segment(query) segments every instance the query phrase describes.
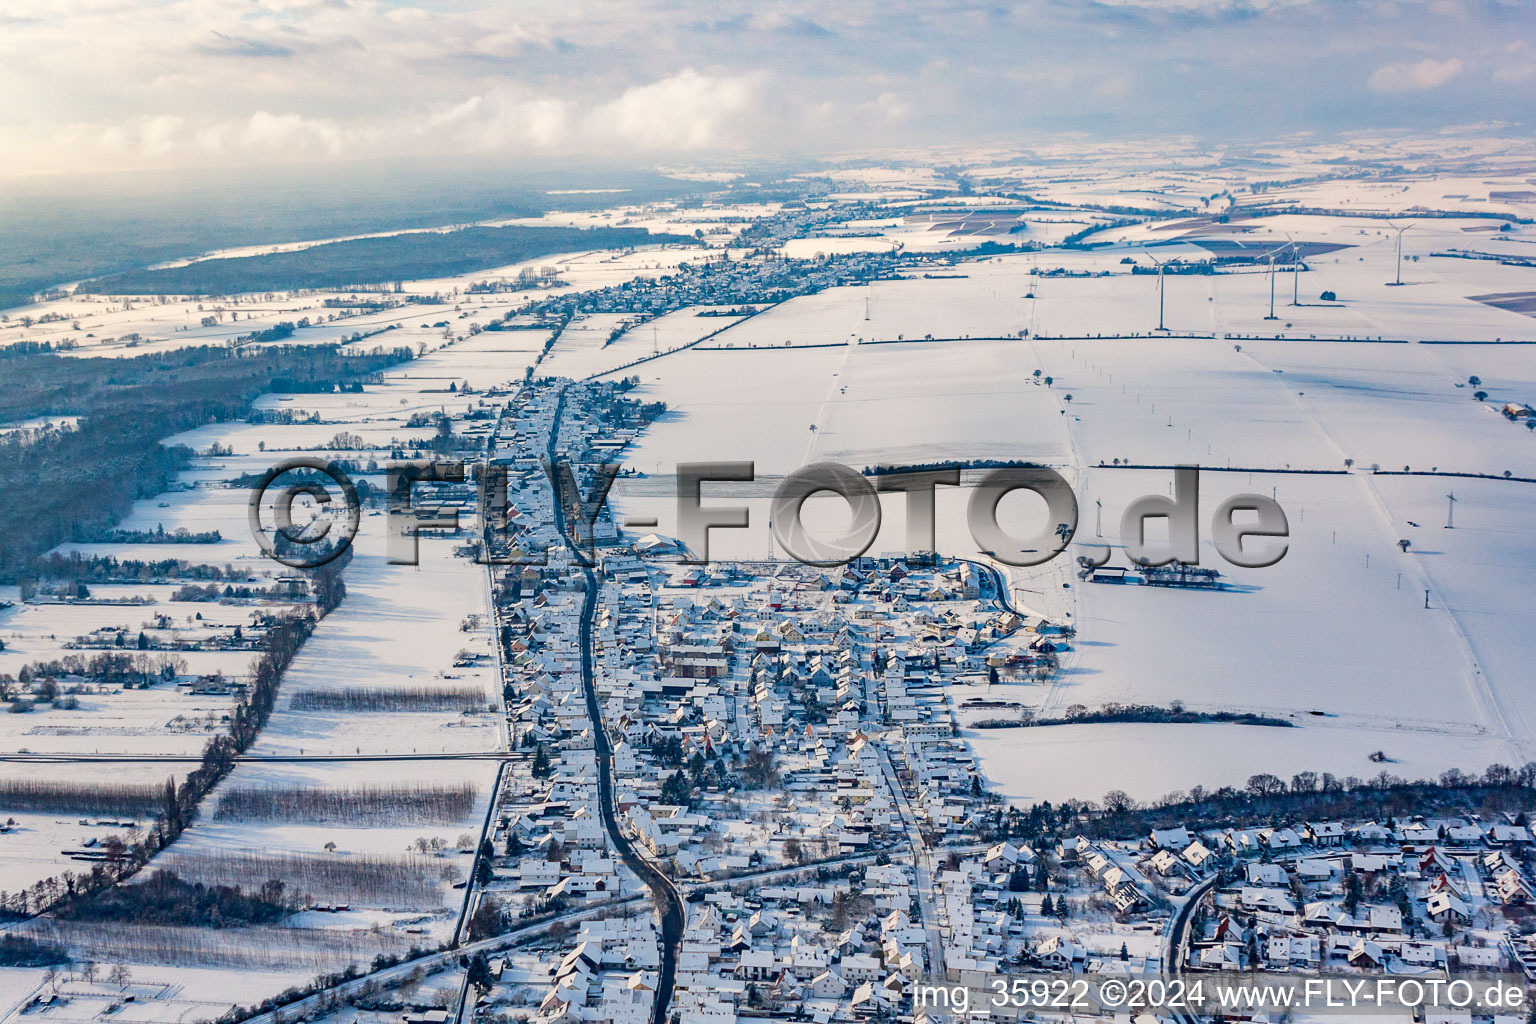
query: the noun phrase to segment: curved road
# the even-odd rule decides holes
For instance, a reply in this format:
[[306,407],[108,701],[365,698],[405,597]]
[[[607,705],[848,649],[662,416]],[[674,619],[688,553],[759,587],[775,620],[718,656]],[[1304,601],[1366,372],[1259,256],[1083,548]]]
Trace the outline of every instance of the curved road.
[[599,800],[602,820],[611,841],[631,870],[646,883],[655,898],[660,915],[662,947],[652,1024],[666,1024],[668,1008],[675,984],[677,956],[685,924],[683,901],[672,880],[636,849],[620,827],[617,816],[612,774],[612,751],[601,715],[592,665],[591,631],[598,590],[596,576],[590,568],[582,567],[587,587],[580,618],[581,675],[596,751],[599,770]]
[[[1164,972],[1170,977],[1176,977],[1183,973],[1184,954],[1188,944],[1188,926],[1195,910],[1209,890],[1216,884],[1220,877],[1218,872],[1198,883],[1187,892],[1185,901],[1170,921],[1165,937],[1165,947],[1163,952]],[[1199,1018],[1186,1009],[1173,1006],[1170,1010],[1177,1024],[1198,1024]]]
[[[619,825],[613,781],[612,752],[597,695],[592,657],[592,626],[599,588],[596,576],[568,528],[565,507],[556,476],[550,475],[556,526],[573,556],[580,562],[585,588],[579,623],[581,677],[597,760],[600,814],[609,839],[626,864],[650,889],[660,917],[661,952],[652,1024],[665,1024],[676,977],[677,958],[686,918],[682,899],[673,881],[635,847]],[[558,446],[559,426],[565,403],[565,388],[561,388],[546,448],[549,465],[554,466]]]

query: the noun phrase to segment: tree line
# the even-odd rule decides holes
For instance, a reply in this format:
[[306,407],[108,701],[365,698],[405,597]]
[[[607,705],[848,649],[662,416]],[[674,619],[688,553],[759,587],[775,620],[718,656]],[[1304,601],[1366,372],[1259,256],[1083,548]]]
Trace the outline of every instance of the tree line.
[[210,423],[243,418],[253,400],[280,380],[328,390],[413,357],[408,347],[350,355],[335,345],[252,348],[199,347],[124,359],[78,359],[40,352],[9,360],[0,381],[0,421],[64,415],[83,416],[77,424],[0,437],[0,486],[8,497],[0,506],[0,581],[13,582],[46,569],[35,561],[60,542],[85,540],[115,526],[137,500],[159,494],[194,455],[186,446],[161,444],[166,437]]

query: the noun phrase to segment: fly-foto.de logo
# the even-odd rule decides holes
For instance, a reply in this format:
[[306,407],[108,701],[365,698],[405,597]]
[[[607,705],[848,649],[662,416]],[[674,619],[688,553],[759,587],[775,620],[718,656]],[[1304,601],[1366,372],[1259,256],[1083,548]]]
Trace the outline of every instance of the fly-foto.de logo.
[[[798,469],[779,480],[769,499],[769,524],[775,541],[793,560],[820,567],[842,566],[866,554],[881,531],[883,494],[903,496],[908,554],[935,551],[937,491],[942,487],[964,487],[968,492],[964,521],[977,552],[1009,566],[1039,566],[1061,555],[1072,543],[1079,527],[1079,502],[1068,481],[1053,468],[1031,465],[996,466],[963,483],[961,467],[885,468],[864,474],[840,463],[821,462]],[[293,459],[269,469],[250,496],[249,521],[263,552],[286,565],[311,568],[335,558],[353,542],[360,518],[359,488],[341,467],[315,459]],[[456,531],[462,526],[457,506],[424,506],[413,500],[417,485],[476,484],[480,534],[486,538],[507,531],[508,471],[504,464],[479,463],[471,471],[461,461],[396,461],[383,467],[388,559],[392,564],[416,565],[421,531]],[[1127,503],[1120,520],[1119,544],[1130,562],[1137,565],[1200,564],[1199,467],[1174,468],[1169,495],[1147,494]],[[709,563],[711,531],[750,528],[751,507],[704,499],[704,485],[742,485],[757,482],[755,463],[748,461],[678,463],[673,474],[677,537],[686,563]],[[1224,499],[1210,516],[1209,536],[1220,557],[1237,567],[1256,568],[1277,564],[1289,550],[1289,520],[1274,498],[1244,492]],[[550,517],[577,558],[590,562],[611,486],[623,470],[616,463],[584,467],[585,485],[569,462],[545,462],[543,469],[551,491]],[[1045,503],[1037,531],[1024,536],[1002,527],[997,511],[1004,497],[1027,491]],[[837,537],[818,536],[801,519],[807,500],[824,494],[846,503],[849,526]],[[1097,537],[1078,559],[1086,566],[1102,566],[1112,558],[1113,545]],[[483,560],[514,564],[544,564],[545,550],[518,550]],[[297,527],[293,508],[302,498],[313,512],[309,522]],[[1149,524],[1161,522],[1162,531],[1148,531]]]

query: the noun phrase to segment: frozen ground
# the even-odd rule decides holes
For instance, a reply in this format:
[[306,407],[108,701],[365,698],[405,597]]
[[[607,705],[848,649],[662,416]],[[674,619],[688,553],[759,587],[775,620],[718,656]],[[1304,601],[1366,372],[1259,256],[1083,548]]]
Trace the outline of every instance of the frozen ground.
[[[1124,506],[1138,494],[1167,494],[1170,471],[1117,469],[1118,464],[1260,469],[1202,475],[1202,558],[1225,574],[1232,588],[1214,594],[1078,582],[1068,559],[1012,572],[1018,605],[1078,627],[1079,639],[1052,686],[1024,688],[1019,702],[1054,715],[1075,704],[1180,701],[1194,710],[1252,710],[1294,719],[1300,729],[1259,731],[1231,726],[1102,726],[1118,754],[1103,770],[1142,799],[1193,784],[1240,783],[1257,770],[1375,775],[1366,755],[1382,749],[1406,776],[1532,757],[1523,680],[1530,609],[1518,590],[1520,543],[1504,558],[1468,527],[1453,536],[1475,550],[1453,562],[1411,525],[1443,522],[1445,495],[1453,486],[1493,533],[1517,533],[1529,483],[1372,475],[1369,468],[1531,475],[1536,442],[1494,406],[1532,399],[1536,354],[1531,347],[1223,338],[1234,327],[1276,330],[1247,320],[1246,307],[1268,299],[1264,276],[1168,279],[1171,317],[1201,318],[1206,338],[1150,338],[1144,310],[1155,312],[1155,277],[1054,278],[1036,282],[1037,300],[1022,300],[1033,258],[1018,256],[965,265],[966,279],[885,283],[797,299],[730,332],[739,347],[756,331],[764,344],[816,344],[816,348],[683,352],[644,365],[640,395],[665,401],[670,411],[628,451],[629,461],[654,478],[619,482],[612,497],[619,514],[657,515],[663,534],[675,527],[669,468],[682,461],[753,460],[766,483],[706,487],[706,504],[750,506],[752,529],[713,531],[714,557],[759,557],[770,550],[766,513],[775,475],[826,458],[853,466],[955,459],[1029,458],[1057,467],[1073,482],[1081,507],[1079,543],[1092,542],[1100,517],[1113,543]],[[1503,287],[1467,274],[1484,265],[1441,259],[1434,289],[1384,289],[1355,330],[1420,338],[1511,335],[1530,321],[1453,295]],[[1231,568],[1209,546],[1209,517],[1222,498],[1245,490],[1272,496],[1288,511],[1293,539],[1286,560],[1267,570]],[[1014,316],[1027,325],[1031,302],[1070,340],[970,340],[880,345],[858,344],[861,337],[994,335]],[[1033,761],[1019,753],[1031,786],[1008,788],[1021,799],[1077,792],[1079,770],[1054,756]],[[939,491],[940,549],[974,556],[960,492]],[[876,552],[905,546],[901,502],[887,499]],[[836,501],[814,499],[806,521],[832,531],[847,518]],[[1011,745],[998,740],[984,754],[990,776],[1013,778]],[[1002,511],[1038,528],[1038,510],[1021,500]],[[1166,762],[1163,774],[1122,773],[1124,763]],[[1385,266],[1380,245],[1354,280]],[[1057,742],[1051,729],[1028,732],[1028,745]],[[1404,301],[1429,303],[1427,315],[1398,308]],[[1103,334],[1138,330],[1139,338],[1095,338]],[[1424,589],[1445,595],[1424,608]]]
[[[1139,800],[1155,799],[1198,786],[1210,790],[1226,784],[1241,788],[1249,776],[1266,771],[1286,780],[1299,771],[1331,772],[1339,778],[1371,779],[1383,771],[1405,778],[1433,778],[1451,766],[1477,771],[1502,757],[1501,745],[1483,738],[1406,734],[1391,729],[1351,731],[1342,735],[1332,729],[1291,729],[1241,725],[1097,724],[964,731],[981,760],[987,780],[1009,799],[1026,805],[1046,800],[1101,800],[1110,790],[1123,790]],[[1372,763],[1368,754],[1387,747],[1394,751],[1392,763]]]
[[[1366,754],[1382,749],[1404,776],[1536,757],[1525,678],[1531,661],[1525,515],[1531,483],[1369,474],[1369,467],[1536,477],[1536,435],[1497,414],[1502,403],[1536,401],[1536,347],[1487,343],[1536,338],[1536,319],[1473,298],[1529,290],[1529,268],[1434,255],[1458,248],[1521,254],[1532,245],[1528,227],[1502,232],[1487,213],[1531,215],[1531,203],[1493,196],[1525,187],[1507,173],[1287,185],[1245,198],[1349,213],[1216,218],[1236,183],[1205,154],[1182,151],[1154,169],[1134,150],[1109,148],[1067,172],[1056,152],[979,154],[985,174],[1048,202],[1135,206],[1171,215],[1097,233],[1105,248],[992,256],[895,280],[797,298],[741,321],[683,310],[608,338],[628,316],[583,313],[563,333],[540,371],[582,377],[722,332],[696,348],[615,371],[641,378],[637,397],[667,402],[669,412],[623,454],[646,477],[619,481],[612,498],[617,514],[656,515],[663,533],[676,532],[670,470],[678,461],[755,460],[762,482],[756,488],[706,487],[707,503],[752,507],[752,529],[713,533],[716,557],[758,557],[771,551],[767,511],[775,476],[820,459],[862,466],[958,459],[1030,459],[1058,467],[1078,492],[1081,542],[1118,534],[1120,509],[1137,494],[1167,492],[1167,469],[1117,469],[1120,464],[1256,469],[1203,477],[1202,534],[1220,497],[1243,489],[1273,495],[1291,515],[1291,554],[1271,570],[1235,570],[1201,548],[1234,586],[1218,594],[1081,583],[1067,558],[1011,574],[1016,604],[1080,630],[1063,672],[1048,686],[1021,687],[1020,703],[1051,715],[1077,704],[1180,701],[1194,710],[1258,710],[1302,723],[1290,730],[1227,726],[1076,726],[973,736],[992,776],[1016,799],[1103,794],[1098,772],[1139,796],[1305,769],[1372,775]],[[559,255],[451,280],[410,282],[406,292],[444,294],[450,302],[359,313],[300,332],[300,340],[330,341],[399,324],[363,343],[422,346],[424,355],[359,396],[265,396],[258,407],[319,412],[324,423],[288,426],[216,425],[176,438],[197,448],[229,443],[235,455],[199,461],[176,489],[136,506],[126,526],[221,530],[220,545],[86,546],[130,557],[172,556],[262,568],[244,528],[244,495],[216,482],[355,432],[365,447],[335,454],[368,460],[422,429],[404,426],[412,413],[457,412],[477,400],[448,387],[482,388],[520,377],[549,336],[545,330],[470,333],[540,292],[466,293],[472,281],[513,281],[523,269],[554,268],[568,293],[662,274],[730,247],[735,224],[778,208],[659,205],[539,217],[546,224],[630,224],[703,235],[709,247]],[[428,539],[420,569],[385,566],[367,518],[344,605],[316,634],[285,683],[285,696],[361,679],[380,685],[459,685],[488,679],[490,668],[452,669],[457,649],[485,643],[457,626],[484,605],[484,575]],[[954,193],[954,182],[926,167],[874,166],[832,172],[839,193],[877,204],[864,215],[789,242],[788,255],[890,248],[945,250],[989,241],[1052,243],[1108,217],[1085,210],[1030,209],[1014,233],[1004,223],[1022,204]],[[79,341],[82,354],[126,354],[230,338],[310,311],[330,294],[197,304],[72,297],[37,307],[62,319],[23,331],[14,320],[0,327],[0,345],[22,336]],[[258,749],[279,753],[489,749],[501,741],[489,716],[297,713],[283,700]],[[416,836],[294,823],[245,829],[205,820],[181,844],[193,853],[247,842],[257,850],[398,852]],[[41,655],[66,636],[180,607],[159,596],[148,608],[19,608],[0,616],[4,665]],[[1267,251],[1295,240],[1341,247],[1308,257],[1306,272],[1168,276],[1162,287],[1168,337],[1158,337],[1158,278],[1129,271],[1169,257],[1199,260],[1232,243]],[[245,785],[354,785],[371,777],[369,765],[242,766],[233,778]],[[121,730],[160,728],[190,698],[150,692],[121,701]],[[977,556],[965,525],[965,491],[942,489],[937,509],[940,550]],[[481,764],[461,762],[411,769],[429,783],[490,785]],[[1350,148],[1321,145],[1287,155],[1296,177],[1326,173]],[[5,742],[90,745],[99,740],[5,723]],[[1407,230],[1399,288],[1394,214],[1413,204],[1444,212]],[[876,552],[905,546],[903,503],[888,497]],[[1009,527],[1038,526],[1039,508],[1018,497],[1001,509]],[[836,502],[812,500],[807,522],[828,529],[840,521]],[[1450,491],[1457,493],[1457,529],[1441,528]]]
[[[318,712],[291,708],[296,693],[342,687],[480,688],[488,708],[496,695],[491,646],[482,618],[488,610],[485,568],[452,555],[455,538],[424,535],[418,567],[388,565],[382,517],[364,516],[347,581],[349,597],[318,629],[286,675],[280,703],[253,754],[379,754],[490,751],[503,746],[503,730],[495,714],[452,711]],[[197,459],[172,490],[135,504],[124,529],[218,530],[224,539],[215,544],[66,544],[60,550],[249,567],[250,579],[266,586],[277,573],[249,535],[246,491],[222,484],[236,474],[261,471],[289,453],[314,451],[342,430],[377,445],[430,432],[405,425],[418,412],[460,413],[478,398],[448,388],[466,383],[475,391],[519,378],[538,351],[537,332],[488,332],[438,349],[405,365],[359,395],[264,396],[259,408],[301,407],[321,412],[324,425],[215,424],[172,439],[200,451],[215,443],[233,448],[234,455]],[[187,865],[228,850],[262,856],[326,855],[325,844],[336,843],[336,856],[404,858],[424,900],[403,910],[434,911],[463,898],[452,890],[436,857],[410,861],[406,851],[421,837],[455,849],[459,835],[479,831],[496,765],[485,761],[383,762],[242,765],[224,786],[354,788],[399,782],[428,787],[472,787],[472,807],[453,818],[387,828],[371,823],[276,821],[237,823],[217,818],[218,793],[171,854]],[[161,683],[147,690],[81,693],[78,709],[0,715],[0,751],[196,755],[233,704],[231,696],[193,696]],[[142,627],[158,637],[224,632],[275,606],[263,603],[174,602],[170,587],[93,585],[94,599],[141,597],[155,602],[142,605],[21,603],[0,612],[0,672],[70,653],[63,645],[78,635],[123,628],[131,644]],[[64,869],[83,870],[61,852],[113,830],[78,825],[79,815],[15,814],[21,827],[0,837],[0,888],[15,890]],[[188,767],[144,762],[106,766],[0,763],[0,779],[56,778],[63,774],[158,784]],[[216,672],[243,677],[254,654],[179,652],[189,675]],[[334,452],[346,458],[388,458],[386,448]],[[479,656],[470,666],[454,666],[464,650]],[[170,615],[174,629],[156,628],[156,615]]]

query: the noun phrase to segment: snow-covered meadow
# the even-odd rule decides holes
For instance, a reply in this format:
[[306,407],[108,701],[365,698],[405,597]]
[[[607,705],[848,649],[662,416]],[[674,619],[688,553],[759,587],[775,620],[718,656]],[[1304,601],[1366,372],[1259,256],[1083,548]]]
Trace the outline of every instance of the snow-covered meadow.
[[[1410,262],[1413,287],[1383,288],[1395,258],[1372,225],[1365,245],[1310,261],[1343,294],[1361,294],[1356,323],[1322,322],[1337,310],[1287,309],[1282,325],[1267,321],[1267,274],[1168,278],[1169,326],[1207,337],[1155,337],[1157,278],[1124,274],[1119,253],[997,257],[964,266],[965,278],[881,283],[796,299],[727,333],[737,350],[680,352],[638,367],[641,397],[665,401],[670,411],[627,454],[647,478],[620,480],[612,494],[618,517],[655,515],[664,534],[676,528],[671,469],[679,461],[754,460],[758,485],[706,484],[705,505],[749,505],[751,528],[711,531],[711,557],[761,557],[774,549],[766,519],[776,476],[823,459],[861,467],[958,459],[1028,459],[1058,468],[1074,486],[1080,506],[1078,545],[1093,544],[1099,523],[1114,546],[1122,510],[1134,496],[1169,492],[1172,465],[1202,464],[1202,563],[1221,570],[1230,588],[1212,593],[1080,582],[1067,555],[1039,568],[1010,570],[1017,605],[1079,630],[1058,676],[1045,687],[1020,684],[1019,702],[1049,716],[1076,704],[1180,702],[1193,711],[1253,711],[1289,719],[1296,727],[1092,725],[979,735],[986,773],[1018,800],[1102,795],[1076,758],[1037,755],[1079,735],[1115,737],[1101,773],[1142,799],[1192,785],[1240,784],[1257,771],[1416,776],[1532,757],[1521,695],[1532,606],[1520,587],[1522,516],[1532,485],[1518,481],[1385,476],[1385,470],[1535,476],[1536,438],[1497,410],[1535,397],[1536,349],[1492,341],[1536,334],[1529,317],[1466,300],[1465,294],[1499,289],[1510,268],[1446,259]],[[1227,566],[1210,544],[1209,518],[1223,497],[1247,491],[1274,497],[1290,517],[1290,554],[1271,569]],[[977,558],[960,489],[940,488],[937,507],[939,549]],[[905,517],[900,496],[887,496],[875,553],[905,547]],[[848,520],[842,502],[825,496],[807,503],[807,523],[832,535]],[[1490,536],[1440,529],[1452,488]],[[1035,277],[1030,269],[1071,263],[1114,271],[1112,277]],[[1037,502],[1006,499],[1002,520],[1039,530]],[[1326,330],[1331,338],[1380,336],[1406,343],[1308,339]],[[1164,765],[1160,772],[1124,772],[1130,763]],[[1503,534],[1516,535],[1507,554],[1492,547]],[[1450,539],[1465,556],[1444,557]]]

